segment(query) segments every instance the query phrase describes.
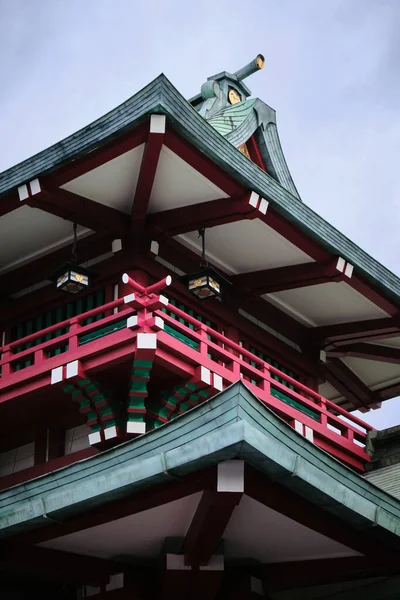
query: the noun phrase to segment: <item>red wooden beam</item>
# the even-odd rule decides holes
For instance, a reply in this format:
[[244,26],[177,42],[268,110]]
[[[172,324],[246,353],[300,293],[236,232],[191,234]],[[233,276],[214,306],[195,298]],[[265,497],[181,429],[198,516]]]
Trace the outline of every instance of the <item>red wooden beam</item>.
[[20,573],[28,573],[45,576],[55,580],[79,582],[94,585],[108,584],[112,572],[118,569],[118,564],[102,559],[34,546],[32,547],[5,542],[0,547],[0,569],[5,570],[11,569]]
[[40,181],[42,188],[40,192],[28,198],[27,203],[31,206],[91,229],[95,231],[104,232],[111,232],[121,235],[128,230],[129,221],[127,216],[118,210],[103,204],[99,203],[63,189],[44,186]]
[[132,131],[132,129],[122,135],[108,141],[104,141],[99,148],[86,150],[81,156],[75,157],[54,170],[46,178],[48,184],[54,187],[58,187],[108,162],[146,142],[148,128],[145,122]]
[[86,510],[77,515],[66,519],[61,523],[54,523],[35,530],[17,535],[12,538],[13,543],[32,544],[37,544],[96,526],[159,506],[172,502],[203,490],[215,488],[216,470],[212,468],[188,475],[183,479],[158,485],[124,498],[112,501],[102,506]]
[[132,222],[132,230],[137,233],[143,228],[146,216],[156,172],[164,138],[166,123],[166,117],[163,115],[151,115],[149,132],[143,156],[137,184],[133,203],[131,220]]
[[327,381],[337,389],[355,408],[366,407],[379,403],[380,399],[375,392],[371,391],[369,387],[360,380],[355,373],[338,358],[333,358],[322,367]]
[[374,344],[357,343],[330,349],[327,353],[328,358],[348,356],[393,364],[400,364],[400,348],[387,347]]
[[237,198],[226,198],[209,201],[197,204],[189,204],[185,206],[148,215],[146,227],[149,235],[155,235],[161,232],[169,236],[173,236],[202,228],[214,227],[218,225],[242,220],[255,218],[260,214],[257,209],[249,203],[251,193],[246,193]]
[[382,401],[385,400],[400,396],[400,382],[399,382],[392,384],[380,389],[376,391],[376,393]]
[[278,590],[289,589],[307,586],[314,586],[337,582],[361,579],[362,578],[388,575],[400,571],[400,566],[394,561],[380,560],[378,556],[374,557],[366,556],[353,556],[340,558],[311,560],[279,563],[270,563],[258,568],[257,572],[265,581],[271,589]]
[[290,266],[240,274],[231,277],[231,281],[239,288],[242,288],[246,293],[250,292],[260,295],[315,285],[332,281],[342,281],[345,277],[344,273],[337,268],[337,258],[327,262],[321,263],[314,262]]
[[344,323],[335,325],[321,326],[314,329],[310,330],[309,334],[311,339],[316,343],[320,344],[324,342],[334,342],[335,346],[344,345],[390,338],[400,336],[400,315],[395,316],[361,321]]
[[359,531],[350,529],[349,525],[323,508],[312,503],[281,484],[267,478],[246,464],[245,475],[245,494],[269,508],[320,534],[348,547],[360,553],[374,558],[378,557],[382,560],[394,560],[394,554],[376,538],[372,538]]
[[221,541],[226,527],[236,506],[240,501],[242,494],[236,493],[209,491],[204,491],[185,538],[184,547],[185,564],[196,568],[202,565],[207,565],[215,552],[216,552]]

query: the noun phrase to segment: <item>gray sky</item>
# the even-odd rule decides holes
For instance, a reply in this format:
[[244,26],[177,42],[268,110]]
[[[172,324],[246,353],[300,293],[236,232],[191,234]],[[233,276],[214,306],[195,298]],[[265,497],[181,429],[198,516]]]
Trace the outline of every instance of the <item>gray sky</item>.
[[[277,110],[279,132],[288,164],[303,201],[400,276],[400,246],[398,234],[400,223],[400,76],[400,0],[254,0],[250,3],[236,0],[145,2],[135,0],[0,0],[0,172],[76,131],[125,100],[163,71],[185,97],[196,94],[207,77],[222,70],[236,71],[261,51],[266,57],[265,69],[247,81],[252,92]],[[400,423],[400,401],[391,401],[381,410],[364,417],[378,428]]]

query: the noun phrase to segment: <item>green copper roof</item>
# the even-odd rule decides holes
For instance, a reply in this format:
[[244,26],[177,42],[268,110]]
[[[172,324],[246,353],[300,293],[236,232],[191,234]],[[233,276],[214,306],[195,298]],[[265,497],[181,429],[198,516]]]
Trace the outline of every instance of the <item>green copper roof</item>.
[[228,107],[210,118],[208,121],[219,133],[225,137],[227,136],[241,125],[248,117],[252,113],[252,109],[257,99],[254,98]]
[[247,389],[243,383],[238,382],[215,397],[156,430],[95,456],[0,493],[0,536],[4,537],[36,526],[48,524],[51,519],[59,520],[86,509],[161,483],[215,465],[224,460],[240,458],[266,475],[343,520],[372,538],[377,537],[400,549],[400,502],[376,487],[307,440],[274,414]]
[[291,222],[332,252],[343,257],[363,273],[373,283],[379,286],[400,304],[400,279],[361,249],[270,176],[255,165],[212,127],[182,96],[163,74],[127,101],[95,122],[55,145],[12,168],[0,175],[0,197],[20,185],[67,162],[75,159],[136,125],[153,113],[165,114],[175,129],[223,169],[244,185],[269,201],[274,208]]

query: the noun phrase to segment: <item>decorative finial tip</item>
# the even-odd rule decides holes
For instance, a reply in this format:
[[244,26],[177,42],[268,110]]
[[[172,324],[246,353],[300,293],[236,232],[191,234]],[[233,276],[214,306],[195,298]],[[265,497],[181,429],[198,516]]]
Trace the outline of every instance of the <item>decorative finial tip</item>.
[[234,75],[238,81],[241,81],[248,77],[257,71],[263,68],[265,61],[264,55],[258,54],[255,59],[254,59],[247,65],[241,69],[238,70]]

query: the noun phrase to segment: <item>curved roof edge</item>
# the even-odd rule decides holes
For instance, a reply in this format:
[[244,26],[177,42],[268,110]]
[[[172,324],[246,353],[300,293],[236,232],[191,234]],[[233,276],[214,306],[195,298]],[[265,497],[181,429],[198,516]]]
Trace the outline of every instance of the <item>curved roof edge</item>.
[[4,537],[48,523],[48,518],[59,519],[135,492],[189,473],[214,466],[225,460],[239,458],[288,488],[370,536],[383,538],[400,548],[400,502],[349,469],[304,438],[273,413],[248,390],[243,383],[239,382],[170,423],[115,448],[0,493],[0,537]]
[[400,279],[327,222],[299,199],[250,161],[208,123],[197,112],[169,81],[164,75],[160,76],[124,103],[96,121],[60,142],[0,174],[0,203],[1,195],[11,191],[19,185],[74,159],[122,133],[140,122],[152,113],[164,114],[171,119],[172,124],[177,131],[201,150],[207,156],[245,186],[269,201],[273,207],[290,221],[333,253],[341,256],[361,271],[365,277],[400,304]]

